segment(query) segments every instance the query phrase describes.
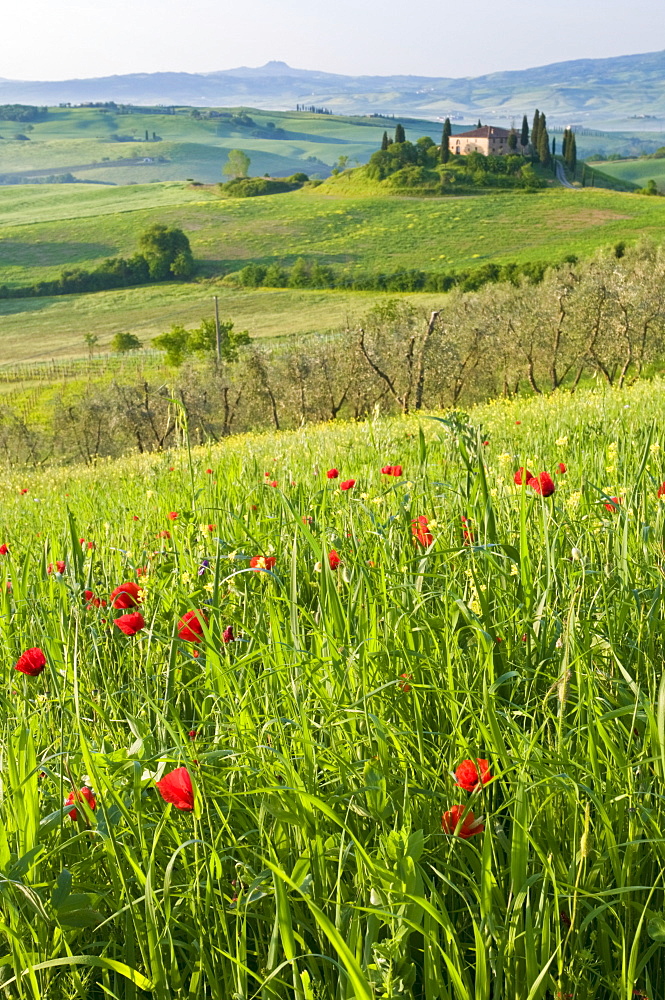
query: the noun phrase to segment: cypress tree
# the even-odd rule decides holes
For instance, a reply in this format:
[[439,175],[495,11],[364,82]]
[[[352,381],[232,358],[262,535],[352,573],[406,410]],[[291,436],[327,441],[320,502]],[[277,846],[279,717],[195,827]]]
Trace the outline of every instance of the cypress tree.
[[511,153],[515,153],[517,148],[518,139],[517,136],[517,132],[513,126],[510,131],[507,144],[509,149],[510,149]]
[[557,138],[553,137],[551,147],[552,168],[552,172],[556,177],[556,139]]
[[450,156],[449,142],[452,131],[450,120],[447,116],[445,120],[443,128],[441,146],[440,159],[442,163],[447,163]]
[[528,120],[526,114],[523,117],[520,140],[522,147],[526,147],[529,142],[529,131]]
[[[538,156],[541,163],[544,167],[549,166],[551,161],[549,137],[546,127],[542,124],[538,131]],[[544,117],[542,115],[541,122]]]
[[574,177],[576,170],[576,163],[577,159],[576,148],[576,140],[574,134],[571,129],[566,146],[565,161],[568,169]]
[[389,145],[389,141],[388,136],[386,131],[384,131],[381,146],[381,150],[383,151],[387,150]]
[[538,155],[539,143],[540,117],[540,111],[536,109],[533,120],[531,132],[531,143],[534,155]]
[[481,128],[482,126],[481,120],[479,119],[477,124],[477,128]]
[[406,140],[404,128],[399,122],[396,126],[395,132],[394,143],[402,143]]

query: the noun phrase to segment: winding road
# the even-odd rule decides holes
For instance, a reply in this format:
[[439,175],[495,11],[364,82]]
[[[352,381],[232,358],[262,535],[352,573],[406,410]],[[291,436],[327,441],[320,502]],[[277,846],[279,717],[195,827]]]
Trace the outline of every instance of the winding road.
[[564,187],[575,190],[580,190],[574,187],[567,179],[563,165],[557,160],[556,165],[556,172],[557,178]]

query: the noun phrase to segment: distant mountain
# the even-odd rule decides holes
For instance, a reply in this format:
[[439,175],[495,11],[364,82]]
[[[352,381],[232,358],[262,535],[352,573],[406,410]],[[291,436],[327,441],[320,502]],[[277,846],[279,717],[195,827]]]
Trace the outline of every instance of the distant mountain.
[[279,110],[293,109],[296,104],[326,106],[338,114],[396,114],[435,119],[449,115],[458,120],[489,118],[496,122],[516,120],[537,106],[545,110],[551,123],[657,131],[665,125],[665,51],[608,58],[569,61],[526,70],[510,70],[472,78],[409,76],[347,76],[293,68],[276,60],[257,68],[244,67],[208,73],[146,73],[54,82],[0,80],[0,103],[20,102],[38,104],[80,103],[111,100],[142,105],[249,106]]

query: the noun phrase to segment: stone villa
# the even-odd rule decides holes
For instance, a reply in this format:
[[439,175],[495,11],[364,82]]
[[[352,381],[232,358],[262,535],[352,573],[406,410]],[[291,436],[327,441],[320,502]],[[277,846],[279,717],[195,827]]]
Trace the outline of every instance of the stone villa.
[[[451,136],[449,142],[450,153],[465,155],[474,152],[479,152],[485,155],[497,155],[508,154],[512,151],[508,147],[509,130],[494,126],[484,126]],[[520,132],[517,130],[517,146],[515,152],[519,154],[525,153],[529,147],[522,147],[520,140]]]

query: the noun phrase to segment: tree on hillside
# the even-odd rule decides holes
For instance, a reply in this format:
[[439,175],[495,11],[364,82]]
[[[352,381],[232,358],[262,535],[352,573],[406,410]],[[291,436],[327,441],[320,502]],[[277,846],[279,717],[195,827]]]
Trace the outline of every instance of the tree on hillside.
[[522,147],[526,147],[529,142],[529,131],[528,120],[526,114],[523,116],[523,120],[521,130],[520,140]]
[[222,170],[222,174],[231,178],[242,178],[247,177],[251,161],[249,156],[242,150],[234,149],[229,152],[227,161]]
[[382,151],[386,151],[388,149],[389,143],[388,135],[386,131],[384,131],[382,139],[381,148]]
[[[166,354],[167,363],[177,367],[181,365],[187,357],[194,355],[211,356],[216,352],[216,324],[214,319],[203,319],[200,327],[189,330],[179,324],[173,324],[171,329],[153,338],[152,345]],[[245,331],[234,332],[234,324],[232,320],[220,321],[222,359],[227,362],[234,362],[238,360],[238,347],[246,345],[250,342],[249,334]]]
[[541,163],[544,167],[548,167],[551,163],[551,159],[549,137],[546,127],[544,123],[545,115],[541,116],[541,122],[539,127],[538,150],[538,157]]
[[398,123],[396,126],[395,133],[394,141],[397,145],[397,143],[402,143],[406,141],[405,131],[402,125]]
[[188,238],[180,228],[159,223],[153,225],[139,237],[139,253],[147,263],[150,279],[155,280],[163,280],[169,277],[190,277],[194,270],[194,261]]
[[516,152],[518,140],[516,131],[514,127],[510,131],[508,139],[508,147],[512,153]]
[[563,156],[567,168],[572,175],[575,176],[577,159],[576,144],[576,140],[574,132],[571,130],[567,130],[567,137],[565,144]]
[[534,155],[537,155],[539,146],[540,118],[540,113],[538,109],[536,109],[534,115],[531,131],[531,143]]
[[112,351],[118,353],[127,353],[141,348],[142,344],[139,338],[130,332],[117,332],[112,339],[111,344]]
[[443,127],[440,157],[441,163],[447,163],[450,156],[450,150],[449,145],[452,132],[450,118],[446,117]]

